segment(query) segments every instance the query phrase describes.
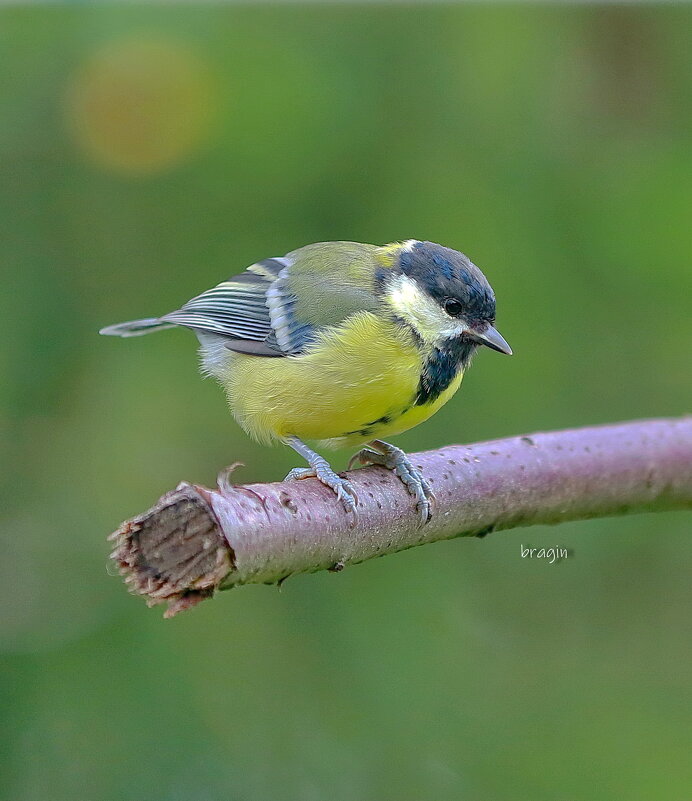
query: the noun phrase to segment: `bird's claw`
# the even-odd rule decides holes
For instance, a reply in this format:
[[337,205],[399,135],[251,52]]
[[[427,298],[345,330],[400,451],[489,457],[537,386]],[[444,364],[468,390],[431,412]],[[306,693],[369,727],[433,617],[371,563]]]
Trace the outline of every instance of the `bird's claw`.
[[357,511],[356,507],[358,500],[356,492],[351,482],[337,475],[325,460],[307,468],[293,468],[287,475],[284,480],[299,480],[307,478],[316,478],[332,490],[347,511],[356,515]]
[[432,517],[432,504],[436,498],[429,483],[418,469],[414,467],[406,455],[400,448],[386,444],[386,452],[382,453],[370,448],[364,448],[352,457],[349,463],[349,469],[357,462],[363,465],[379,465],[393,471],[406,487],[408,491],[414,498],[424,524]]

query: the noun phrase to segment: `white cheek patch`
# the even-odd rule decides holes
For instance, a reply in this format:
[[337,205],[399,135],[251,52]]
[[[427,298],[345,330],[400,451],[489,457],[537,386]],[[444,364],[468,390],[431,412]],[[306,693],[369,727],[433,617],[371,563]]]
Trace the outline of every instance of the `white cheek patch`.
[[414,328],[421,338],[431,343],[460,335],[469,328],[460,320],[455,319],[446,314],[436,301],[420,288],[416,281],[404,275],[399,275],[391,282],[387,297],[391,307],[399,317]]

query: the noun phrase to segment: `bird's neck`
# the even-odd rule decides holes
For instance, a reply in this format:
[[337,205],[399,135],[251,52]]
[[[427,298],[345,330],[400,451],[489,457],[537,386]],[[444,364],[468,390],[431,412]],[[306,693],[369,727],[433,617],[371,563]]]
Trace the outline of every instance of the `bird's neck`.
[[416,405],[422,405],[434,402],[449,386],[459,373],[467,367],[478,345],[465,337],[455,337],[444,341],[437,346],[423,348],[423,354],[424,362],[416,396]]

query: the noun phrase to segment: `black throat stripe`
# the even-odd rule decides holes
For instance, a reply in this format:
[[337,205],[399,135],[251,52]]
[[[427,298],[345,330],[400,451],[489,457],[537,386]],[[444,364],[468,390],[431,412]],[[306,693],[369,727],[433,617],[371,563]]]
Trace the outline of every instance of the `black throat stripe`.
[[450,385],[461,369],[465,368],[469,363],[473,354],[477,348],[477,344],[467,339],[461,337],[448,340],[439,348],[435,348],[428,357],[423,367],[414,403],[418,406],[434,402]]

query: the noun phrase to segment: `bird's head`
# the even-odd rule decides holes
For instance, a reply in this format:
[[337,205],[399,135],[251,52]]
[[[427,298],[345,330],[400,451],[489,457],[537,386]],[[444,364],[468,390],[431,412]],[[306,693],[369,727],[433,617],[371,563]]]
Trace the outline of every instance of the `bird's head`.
[[502,353],[511,354],[511,348],[495,328],[495,297],[492,289],[484,275],[464,254],[432,242],[411,240],[395,246],[386,246],[383,250],[389,269],[383,269],[378,276],[383,299],[395,317],[410,328],[428,345],[444,347],[446,342],[464,340],[470,345],[485,345]]

